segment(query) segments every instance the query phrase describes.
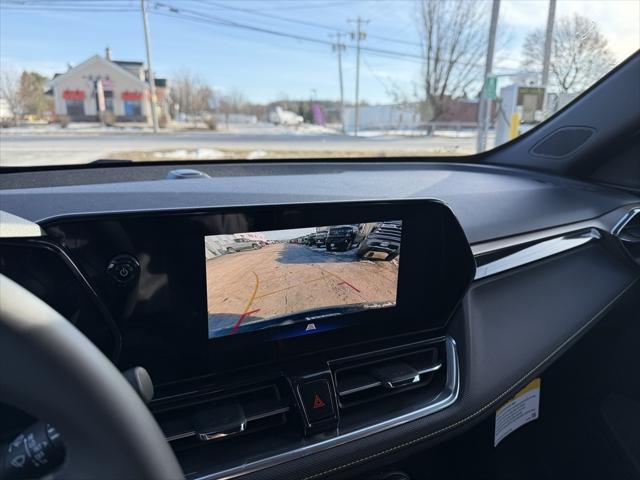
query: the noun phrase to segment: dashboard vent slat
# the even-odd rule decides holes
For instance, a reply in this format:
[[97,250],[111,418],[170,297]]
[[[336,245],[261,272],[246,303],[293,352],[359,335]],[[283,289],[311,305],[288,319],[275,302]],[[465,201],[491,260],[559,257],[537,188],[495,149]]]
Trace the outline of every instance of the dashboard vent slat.
[[429,385],[436,375],[441,375],[444,370],[443,356],[438,347],[421,348],[399,352],[373,354],[368,356],[336,362],[334,366],[334,375],[339,404],[340,408],[347,408]]
[[[286,424],[291,408],[290,403],[282,396],[278,385],[273,384],[236,391],[179,399],[154,414],[168,441],[176,448],[185,448],[210,440],[222,441],[226,438],[250,434],[268,428],[274,428]],[[217,424],[219,418],[228,418],[226,423]],[[237,417],[240,428],[235,428],[235,417]],[[208,417],[215,419],[207,423]],[[206,435],[201,434],[206,429]]]

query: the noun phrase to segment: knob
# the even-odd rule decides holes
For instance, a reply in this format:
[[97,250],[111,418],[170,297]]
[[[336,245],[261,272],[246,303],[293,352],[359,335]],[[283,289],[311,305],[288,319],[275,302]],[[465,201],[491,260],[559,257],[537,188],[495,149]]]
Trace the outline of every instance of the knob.
[[123,254],[117,256],[110,260],[107,267],[107,274],[119,285],[127,285],[132,283],[137,277],[139,273],[140,265],[136,258],[127,254]]

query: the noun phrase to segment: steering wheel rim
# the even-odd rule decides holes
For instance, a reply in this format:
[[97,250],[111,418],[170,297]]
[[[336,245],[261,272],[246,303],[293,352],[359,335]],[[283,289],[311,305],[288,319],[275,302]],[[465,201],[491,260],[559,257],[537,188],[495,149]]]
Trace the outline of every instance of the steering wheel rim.
[[145,479],[176,480],[184,477],[175,455],[147,407],[113,364],[74,326],[36,296],[0,273],[0,401],[13,405],[55,426],[61,434],[66,448],[66,459],[60,471],[63,478]]

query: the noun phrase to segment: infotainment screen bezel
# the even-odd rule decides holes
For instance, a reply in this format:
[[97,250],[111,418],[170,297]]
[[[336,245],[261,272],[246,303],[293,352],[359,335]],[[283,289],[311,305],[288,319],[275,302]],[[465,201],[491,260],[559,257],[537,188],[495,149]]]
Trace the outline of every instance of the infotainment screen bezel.
[[[96,216],[89,218],[60,220],[45,226],[47,231],[79,266],[111,313],[122,333],[122,354],[117,361],[119,368],[144,365],[160,383],[278,361],[318,351],[399,335],[440,329],[444,326],[473,278],[475,263],[463,230],[447,205],[435,199],[332,202],[308,204],[295,203],[238,207],[206,208],[187,211],[137,212]],[[339,321],[343,328],[324,329],[319,325],[314,333],[303,335],[288,335],[279,327],[212,339],[208,337],[204,236],[330,225],[375,222],[385,220],[403,220],[396,306],[348,314],[328,321]],[[104,270],[110,258],[127,253],[138,260],[140,268],[135,284],[124,286],[115,284]]]

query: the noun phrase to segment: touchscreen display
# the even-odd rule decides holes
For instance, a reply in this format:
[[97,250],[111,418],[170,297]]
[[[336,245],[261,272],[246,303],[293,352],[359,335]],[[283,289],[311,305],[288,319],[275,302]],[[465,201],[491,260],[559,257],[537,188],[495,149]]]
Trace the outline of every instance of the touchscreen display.
[[370,309],[388,308],[396,305],[400,248],[402,233],[402,220],[369,223],[323,226],[318,227],[206,236],[205,241],[208,324],[208,338],[216,338],[269,328],[301,323],[304,331],[318,330],[321,320]]

